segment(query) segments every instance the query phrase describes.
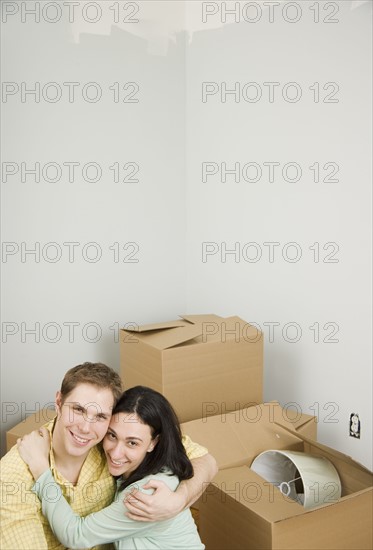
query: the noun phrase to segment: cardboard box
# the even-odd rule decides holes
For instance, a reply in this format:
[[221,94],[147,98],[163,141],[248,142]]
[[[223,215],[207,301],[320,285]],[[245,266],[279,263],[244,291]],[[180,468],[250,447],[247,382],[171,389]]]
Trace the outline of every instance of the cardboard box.
[[[267,425],[275,422],[313,439],[317,440],[317,421],[316,417],[291,409],[284,410],[278,402],[274,401],[239,410],[226,414],[222,414],[180,424],[182,431],[193,440],[207,447],[211,455],[216,459],[219,469],[224,469],[233,464],[237,465],[246,464],[247,458],[247,451],[245,447],[241,447],[241,435],[250,431],[260,437],[260,431]],[[193,504],[193,508],[198,511],[202,497]],[[242,445],[247,439],[243,438]],[[199,511],[198,513],[198,526],[199,524]],[[221,434],[216,438],[216,433]],[[232,453],[232,442],[234,447]]]
[[182,320],[150,325],[129,327],[121,330],[120,347],[120,372],[125,388],[140,385],[148,386],[162,393],[172,403],[181,422],[187,421],[232,410],[242,409],[253,403],[263,403],[263,334],[256,328],[238,317],[223,318],[212,314],[210,315],[183,315]]
[[[199,525],[201,538],[208,550],[255,550],[274,549],[279,550],[302,549],[307,550],[352,549],[359,550],[372,548],[372,512],[373,489],[372,473],[349,457],[317,442],[306,435],[312,427],[312,422],[300,417],[294,424],[295,430],[289,429],[289,423],[283,419],[279,423],[279,409],[274,404],[273,415],[268,414],[270,403],[241,412],[241,420],[233,415],[213,417],[184,424],[182,430],[200,443],[207,446],[218,462],[220,471],[201,498],[199,504]],[[287,498],[273,485],[267,482],[249,468],[254,458],[264,451],[273,449],[286,449],[327,457],[335,466],[341,479],[342,495],[340,499],[313,509],[306,509],[296,502]]]
[[6,432],[6,448],[8,453],[12,446],[16,444],[18,438],[23,436],[42,426],[47,423],[51,420],[56,416],[56,411],[53,409],[42,409],[29,416],[12,428]]
[[[316,417],[291,409],[283,409],[277,401],[273,401],[230,412],[186,422],[181,424],[182,432],[187,435],[194,441],[208,448],[209,452],[213,455],[217,462],[219,470],[247,464],[250,457],[254,458],[260,453],[278,444],[279,440],[283,441],[283,448],[294,443],[294,436],[300,434],[312,439],[317,440],[317,421]],[[286,430],[280,433],[277,428],[283,426]]]

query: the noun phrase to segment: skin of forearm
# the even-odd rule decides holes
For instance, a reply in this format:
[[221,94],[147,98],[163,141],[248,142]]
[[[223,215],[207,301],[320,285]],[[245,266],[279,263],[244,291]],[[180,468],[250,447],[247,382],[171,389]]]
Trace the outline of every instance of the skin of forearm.
[[191,506],[201,495],[218,472],[217,464],[213,456],[209,454],[207,454],[202,457],[191,460],[194,471],[194,475],[191,479],[182,481],[178,487],[176,492],[182,496],[185,503],[183,509]]

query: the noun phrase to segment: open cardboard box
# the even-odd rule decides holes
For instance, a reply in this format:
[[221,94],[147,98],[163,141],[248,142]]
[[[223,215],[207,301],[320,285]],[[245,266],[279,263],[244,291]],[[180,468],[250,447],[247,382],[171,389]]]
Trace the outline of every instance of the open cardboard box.
[[[302,417],[294,418],[294,422],[287,422],[279,408],[273,404],[274,413],[270,415],[270,404],[264,404],[241,412],[241,419],[234,413],[223,418],[221,415],[183,424],[183,431],[200,443],[207,446],[218,462],[220,470],[199,501],[199,527],[201,538],[208,550],[251,550],[274,549],[279,550],[302,549],[306,550],[345,549],[372,549],[372,473],[349,457],[315,441],[312,437],[312,420],[307,421]],[[284,496],[279,489],[262,478],[250,469],[251,463],[262,451],[284,449],[298,451],[328,458],[338,471],[342,486],[342,497],[332,503],[324,504],[310,510]],[[257,421],[252,420],[258,415]]]
[[120,331],[120,372],[125,388],[140,385],[148,386],[162,393],[173,405],[181,423],[231,410],[242,409],[253,403],[263,403],[263,334],[255,327],[238,317],[223,318],[216,315],[209,315],[183,315],[181,320],[142,326],[128,326]]
[[[219,469],[246,464],[247,460],[247,434],[251,438],[255,433],[257,438],[263,438],[263,450],[266,449],[265,429],[275,422],[316,440],[317,436],[317,426],[316,417],[291,409],[284,410],[277,401],[265,403],[227,413],[204,418],[180,424],[184,434],[189,435],[193,440],[207,447],[211,455],[216,459]],[[192,508],[198,510],[202,498],[194,503]],[[270,436],[272,440],[272,432]]]

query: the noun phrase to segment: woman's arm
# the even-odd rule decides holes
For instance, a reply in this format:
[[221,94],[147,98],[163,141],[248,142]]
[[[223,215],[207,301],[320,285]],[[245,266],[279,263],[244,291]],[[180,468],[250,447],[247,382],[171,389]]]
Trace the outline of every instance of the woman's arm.
[[36,479],[44,472],[49,469],[50,433],[45,427],[41,427],[41,428],[30,433],[17,440],[18,451],[21,457],[28,466],[30,471],[35,479]]
[[[193,466],[194,472],[193,478],[181,482],[176,492],[184,495],[183,501],[184,501],[182,509],[189,507],[200,497],[217,473],[218,469],[216,461],[212,455],[209,453],[201,457],[196,458],[191,461]],[[151,487],[148,482],[147,487]]]
[[151,479],[144,487],[144,489],[153,488],[154,492],[151,496],[138,491],[133,492],[130,496],[125,499],[125,505],[128,511],[128,517],[140,522],[159,521],[172,518],[181,511],[195,502],[202,494],[218,471],[215,459],[210,454],[206,454],[200,457],[191,459],[194,471],[193,478],[182,481],[175,492],[171,492],[169,488],[160,481]]
[[[126,537],[143,536],[145,532],[153,529],[153,525],[133,521],[123,513],[123,495],[109,506],[100,511],[82,518],[74,513],[64,497],[59,486],[55,481],[49,468],[38,479],[33,488],[42,502],[42,511],[47,518],[54,534],[66,548],[86,548],[115,541]],[[140,489],[145,480],[141,480],[136,484]],[[170,477],[170,483],[175,483],[175,476]]]

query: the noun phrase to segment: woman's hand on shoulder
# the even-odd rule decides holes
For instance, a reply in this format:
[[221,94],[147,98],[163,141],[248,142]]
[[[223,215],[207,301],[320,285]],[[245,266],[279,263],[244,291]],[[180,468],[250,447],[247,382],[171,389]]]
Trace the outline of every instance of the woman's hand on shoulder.
[[42,427],[22,437],[17,440],[17,445],[20,456],[28,466],[35,480],[46,470],[49,469],[50,434],[46,428]]
[[155,479],[150,479],[142,489],[152,489],[154,494],[146,494],[139,490],[133,490],[124,498],[124,503],[127,509],[127,516],[131,519],[139,521],[161,521],[172,518],[184,509],[185,505],[185,499],[181,492],[173,492],[163,481]]

